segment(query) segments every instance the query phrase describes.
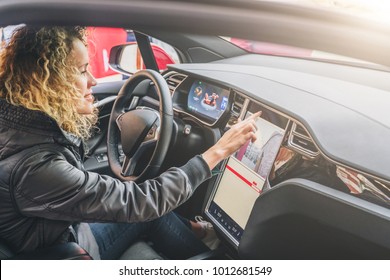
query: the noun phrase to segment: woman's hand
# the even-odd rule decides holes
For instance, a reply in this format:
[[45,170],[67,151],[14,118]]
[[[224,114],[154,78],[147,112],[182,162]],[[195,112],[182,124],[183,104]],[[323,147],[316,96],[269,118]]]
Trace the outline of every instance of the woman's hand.
[[234,125],[221,137],[217,143],[202,154],[204,159],[211,169],[212,169],[222,160],[226,158],[231,155],[244,145],[249,140],[253,142],[256,141],[256,137],[255,133],[257,129],[256,123],[256,119],[261,115],[261,112],[257,112],[251,116],[247,119],[240,122]]

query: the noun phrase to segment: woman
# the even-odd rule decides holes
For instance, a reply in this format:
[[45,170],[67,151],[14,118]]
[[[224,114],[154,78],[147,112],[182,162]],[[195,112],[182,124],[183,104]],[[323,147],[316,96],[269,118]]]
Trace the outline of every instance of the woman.
[[12,245],[17,252],[25,252],[63,242],[76,241],[95,258],[116,259],[133,243],[141,237],[145,236],[155,243],[156,248],[169,258],[177,259],[189,257],[207,250],[203,243],[171,211],[189,198],[197,186],[211,176],[210,170],[219,162],[233,153],[248,140],[255,141],[254,132],[256,128],[253,117],[234,126],[212,147],[200,156],[196,156],[181,168],[172,168],[156,178],[137,185],[133,182],[125,182],[84,170],[82,164],[84,152],[82,142],[88,138],[97,120],[97,114],[93,104],[92,88],[97,82],[88,70],[89,59],[85,41],[85,29],[77,27],[51,27],[35,28],[24,26],[17,30],[0,55],[0,201],[0,237]]

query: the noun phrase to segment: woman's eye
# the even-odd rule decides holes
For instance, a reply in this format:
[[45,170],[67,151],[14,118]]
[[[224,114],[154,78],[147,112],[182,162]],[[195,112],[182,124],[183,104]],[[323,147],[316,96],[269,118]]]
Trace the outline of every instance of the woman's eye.
[[79,72],[83,75],[86,75],[87,74],[87,70],[86,70]]

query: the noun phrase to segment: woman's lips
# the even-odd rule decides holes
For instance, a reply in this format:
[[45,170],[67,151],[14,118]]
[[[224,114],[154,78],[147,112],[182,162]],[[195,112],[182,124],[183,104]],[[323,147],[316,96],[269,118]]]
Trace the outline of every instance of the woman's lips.
[[90,102],[93,102],[94,100],[94,98],[92,94],[88,94],[84,96],[84,99]]

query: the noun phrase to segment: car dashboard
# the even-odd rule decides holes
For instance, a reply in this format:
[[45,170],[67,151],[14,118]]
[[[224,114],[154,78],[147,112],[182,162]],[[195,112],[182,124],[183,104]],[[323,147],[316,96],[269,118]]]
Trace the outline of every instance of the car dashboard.
[[[386,236],[376,236],[373,240],[368,231],[343,228],[343,222],[331,216],[351,211],[343,208],[348,205],[357,211],[372,214],[371,221],[356,220],[356,227],[370,227],[370,223],[385,225],[388,230],[390,215],[390,166],[388,162],[390,150],[383,139],[390,139],[390,118],[385,118],[384,108],[390,105],[385,91],[356,83],[295,71],[259,66],[247,66],[220,63],[172,65],[164,75],[171,92],[174,110],[176,115],[204,127],[225,131],[232,125],[258,111],[263,112],[256,122],[258,129],[258,140],[254,143],[247,143],[238,151],[219,165],[213,172],[214,176],[210,181],[211,189],[204,208],[204,213],[225,241],[245,258],[259,258],[273,256],[273,252],[283,251],[293,245],[283,243],[277,234],[273,235],[278,245],[268,249],[262,243],[263,253],[255,252],[250,248],[257,244],[266,227],[280,230],[280,223],[270,222],[278,219],[296,221],[290,227],[313,227],[313,223],[320,223],[321,234],[326,230],[334,233],[312,243],[323,242],[321,248],[325,253],[319,255],[307,249],[302,255],[303,259],[313,254],[326,258],[345,247],[339,244],[360,249],[361,257],[373,253],[377,256],[387,255],[390,246]],[[334,201],[342,204],[331,209],[323,209],[315,215],[317,207],[323,203],[325,207],[330,207]],[[277,200],[296,189],[287,202],[277,205]],[[331,237],[340,238],[331,245],[322,241]],[[263,209],[269,197],[273,202],[270,209]],[[292,234],[307,239],[301,229]],[[344,220],[351,219],[352,212],[345,215]],[[302,250],[302,246],[289,248],[293,250]],[[273,257],[290,257],[286,253]],[[293,195],[301,195],[294,202]],[[360,256],[353,250],[353,256]],[[307,200],[314,200],[307,205]],[[344,256],[350,258],[349,252]],[[268,243],[273,239],[268,237]],[[374,247],[368,244],[375,243]]]

